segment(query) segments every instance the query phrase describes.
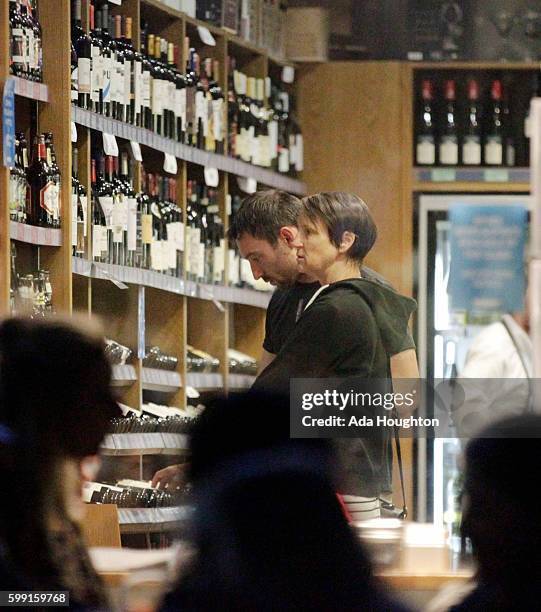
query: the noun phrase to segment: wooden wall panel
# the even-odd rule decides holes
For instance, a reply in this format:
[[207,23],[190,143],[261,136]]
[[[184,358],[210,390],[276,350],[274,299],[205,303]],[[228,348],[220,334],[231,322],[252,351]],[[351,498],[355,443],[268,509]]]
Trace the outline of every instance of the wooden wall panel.
[[408,125],[403,124],[409,116],[404,100],[409,101],[406,68],[398,62],[335,62],[303,67],[298,78],[299,113],[305,141],[305,170],[302,177],[307,183],[308,191],[339,190],[355,192],[367,202],[373,212],[380,236],[366,263],[375,268],[404,293],[411,291],[412,227],[411,202],[408,193],[407,178],[411,160],[411,138]]

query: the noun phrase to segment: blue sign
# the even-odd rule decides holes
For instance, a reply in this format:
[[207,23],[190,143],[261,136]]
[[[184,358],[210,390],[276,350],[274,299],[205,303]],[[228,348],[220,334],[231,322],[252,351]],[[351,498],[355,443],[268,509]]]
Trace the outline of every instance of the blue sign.
[[15,81],[13,78],[8,78],[5,83],[3,93],[2,116],[3,152],[3,165],[9,167],[15,167],[15,101],[14,97]]
[[450,309],[501,313],[523,311],[525,285],[524,260],[527,225],[527,206],[485,206],[458,204],[450,207],[451,228],[450,232],[451,258],[449,281]]

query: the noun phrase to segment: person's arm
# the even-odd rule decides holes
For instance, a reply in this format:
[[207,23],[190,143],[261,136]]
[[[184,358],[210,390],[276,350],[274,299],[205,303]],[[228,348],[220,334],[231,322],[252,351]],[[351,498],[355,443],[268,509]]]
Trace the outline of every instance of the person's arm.
[[178,464],[172,465],[157,471],[153,476],[151,486],[162,489],[176,489],[185,483],[186,471],[188,464]]
[[291,336],[280,352],[254,383],[256,387],[274,388],[285,392],[289,392],[289,379],[294,378],[311,378],[339,376],[370,376],[378,334],[372,313],[368,305],[355,301],[354,307],[343,307],[329,299],[320,298],[301,317],[295,327]]
[[261,357],[259,361],[258,376],[269,364],[275,359],[276,355],[268,351],[263,348]]

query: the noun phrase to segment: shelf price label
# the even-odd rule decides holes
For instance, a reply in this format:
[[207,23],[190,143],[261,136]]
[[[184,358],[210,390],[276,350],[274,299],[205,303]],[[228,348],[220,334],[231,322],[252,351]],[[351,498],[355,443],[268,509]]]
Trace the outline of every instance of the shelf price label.
[[109,133],[103,132],[103,147],[105,155],[111,156],[118,157],[119,153],[118,144],[114,135]]
[[438,168],[431,171],[431,180],[434,182],[456,182],[456,170],[452,168]]
[[216,46],[216,41],[210,31],[206,27],[202,26],[197,26],[197,30],[200,38],[203,43],[208,46]]
[[239,188],[246,193],[251,194],[257,192],[257,182],[255,178],[249,177],[237,177],[237,180]]
[[143,161],[142,156],[140,145],[138,142],[132,140],[130,143],[131,148],[133,157],[136,161],[141,162]]
[[76,125],[74,121],[71,121],[71,141],[72,143],[76,143],[78,137]]
[[219,184],[219,174],[217,169],[213,167],[204,167],[204,174],[205,182],[207,186],[216,188]]
[[488,168],[484,170],[484,178],[485,182],[509,182],[509,172],[507,169],[497,168]]
[[3,141],[3,164],[7,167],[15,167],[15,103],[14,99],[15,79],[11,77],[5,81],[3,94],[2,117]]
[[176,175],[178,170],[177,161],[174,155],[168,153],[164,153],[164,162],[163,167],[164,171],[170,174]]
[[295,71],[294,67],[290,66],[284,66],[282,70],[282,82],[286,83],[287,84],[292,84],[294,81],[295,75]]

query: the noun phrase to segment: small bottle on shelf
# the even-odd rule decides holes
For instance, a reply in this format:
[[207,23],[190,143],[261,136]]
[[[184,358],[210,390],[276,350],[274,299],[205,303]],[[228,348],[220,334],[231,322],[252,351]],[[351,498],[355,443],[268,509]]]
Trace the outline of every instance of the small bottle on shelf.
[[447,80],[444,86],[445,112],[445,120],[443,123],[443,128],[439,144],[439,161],[440,165],[458,165],[458,131],[456,121],[456,111],[455,107],[456,95],[456,85],[454,80]]
[[493,80],[490,93],[491,101],[490,110],[488,116],[484,148],[484,165],[500,166],[504,164],[504,156],[503,127],[502,122],[503,118],[502,101],[502,85],[500,80]]
[[436,137],[434,123],[434,113],[433,104],[434,100],[433,89],[433,82],[429,79],[423,79],[422,84],[421,98],[420,111],[421,109],[418,125],[418,131],[416,137],[416,164],[421,165],[434,166],[436,163]]
[[462,145],[462,163],[465,165],[480,165],[482,157],[481,132],[481,109],[479,99],[479,85],[476,79],[471,78],[468,82],[467,89],[467,102],[464,137]]

